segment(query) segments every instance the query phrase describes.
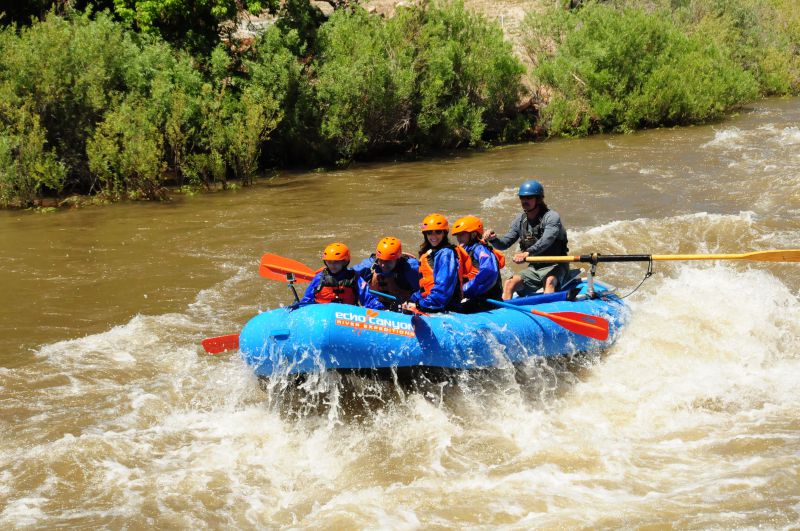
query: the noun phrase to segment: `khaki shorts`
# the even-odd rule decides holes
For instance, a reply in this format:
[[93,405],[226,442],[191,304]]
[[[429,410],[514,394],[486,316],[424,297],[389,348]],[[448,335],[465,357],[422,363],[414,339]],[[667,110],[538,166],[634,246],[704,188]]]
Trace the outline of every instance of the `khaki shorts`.
[[522,282],[516,287],[515,291],[522,296],[533,294],[544,287],[546,277],[551,276],[556,276],[556,290],[561,286],[567,274],[569,269],[566,264],[554,264],[554,265],[536,268],[531,266],[516,274],[522,278]]

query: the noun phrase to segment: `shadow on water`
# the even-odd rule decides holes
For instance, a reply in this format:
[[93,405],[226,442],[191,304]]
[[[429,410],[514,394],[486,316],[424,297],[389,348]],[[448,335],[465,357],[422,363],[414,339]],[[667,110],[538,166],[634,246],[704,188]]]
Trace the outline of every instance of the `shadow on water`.
[[593,366],[602,358],[603,353],[594,352],[547,358],[532,355],[526,362],[472,370],[459,370],[431,367],[399,367],[380,369],[338,370],[295,375],[259,378],[259,387],[267,394],[266,404],[269,409],[278,413],[288,421],[317,417],[337,422],[359,422],[369,419],[375,412],[403,405],[414,399],[420,398],[449,413],[455,412],[464,401],[477,402],[489,407],[494,402],[515,393],[529,407],[545,409],[570,392],[575,385],[587,378]]

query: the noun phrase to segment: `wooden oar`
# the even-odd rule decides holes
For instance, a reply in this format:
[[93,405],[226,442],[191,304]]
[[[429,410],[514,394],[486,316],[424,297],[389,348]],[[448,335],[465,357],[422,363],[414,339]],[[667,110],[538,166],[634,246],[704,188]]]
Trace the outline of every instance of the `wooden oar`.
[[230,350],[238,350],[239,346],[239,334],[229,334],[231,335],[220,336],[203,339],[201,343],[207,353],[212,354],[218,354]]
[[545,262],[578,262],[589,263],[612,262],[657,261],[702,260],[742,260],[776,262],[800,262],[800,249],[789,249],[787,250],[775,250],[759,251],[736,254],[686,254],[664,255],[611,255],[591,254],[571,256],[535,256],[527,257],[525,261],[534,263]]
[[529,310],[524,309],[516,305],[492,299],[487,299],[487,302],[500,307],[511,309],[527,314],[529,313],[546,318],[574,333],[586,336],[603,341],[607,339],[609,334],[609,324],[606,319],[596,316],[588,314],[568,311],[560,312],[550,312],[548,313],[533,309]]
[[264,277],[279,281],[288,282],[287,273],[293,273],[295,282],[308,282],[312,280],[315,275],[314,271],[305,265],[294,260],[269,253],[265,253],[262,257],[259,270],[260,275]]

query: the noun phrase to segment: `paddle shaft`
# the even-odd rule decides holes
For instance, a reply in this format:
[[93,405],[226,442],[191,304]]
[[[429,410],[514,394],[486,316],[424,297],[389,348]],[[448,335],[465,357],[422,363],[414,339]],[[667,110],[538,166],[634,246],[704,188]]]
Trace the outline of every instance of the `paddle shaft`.
[[[498,306],[519,311],[526,314],[529,313],[548,318],[552,318],[551,314],[534,309],[528,310],[521,308],[516,305],[492,299],[486,299],[490,303]],[[558,320],[573,324],[577,326],[584,326],[595,329],[599,331],[603,328],[591,324],[564,317],[559,317]]]
[[[381,292],[375,290],[369,289],[369,292],[374,295],[388,299],[394,301],[398,301],[398,298],[395,296]],[[421,316],[428,316],[428,314],[421,311],[415,308],[406,310],[409,311],[413,314]]]
[[[609,331],[608,328],[608,321],[600,317],[574,312],[564,312],[548,313],[533,309],[527,310],[519,307],[513,304],[493,299],[485,299],[490,303],[497,306],[514,310],[527,314],[531,313],[548,319],[572,332],[601,340],[607,339]],[[571,316],[578,317],[573,319]]]
[[542,262],[555,263],[578,262],[595,264],[604,262],[671,261],[698,260],[744,260],[778,262],[800,262],[800,249],[791,249],[787,250],[776,250],[760,251],[736,254],[691,254],[657,255],[636,254],[626,255],[612,255],[590,254],[571,256],[528,256],[524,261],[536,263]]
[[398,300],[398,298],[392,295],[381,292],[375,290],[369,289],[369,292],[374,295],[385,298],[389,300],[396,301]]

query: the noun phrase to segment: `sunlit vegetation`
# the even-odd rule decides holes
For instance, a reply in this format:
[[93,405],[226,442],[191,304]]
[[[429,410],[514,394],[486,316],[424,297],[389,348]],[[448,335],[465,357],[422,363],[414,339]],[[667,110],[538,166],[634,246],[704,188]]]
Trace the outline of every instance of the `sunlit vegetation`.
[[[365,12],[354,0],[328,0],[334,11],[328,18],[306,0],[40,0],[15,3],[0,18],[0,206],[27,206],[77,193],[107,200],[165,198],[167,187],[184,190],[246,185],[272,168],[329,166],[377,156],[394,156],[514,141],[541,135],[574,135],[713,121],[758,96],[796,94],[800,89],[800,17],[791,0],[690,0],[542,1],[552,7],[530,13],[521,27],[521,44],[530,63],[533,86],[522,85],[526,70],[497,23],[466,9],[461,1],[433,1],[397,8],[389,19]],[[235,39],[230,22],[242,9],[271,12],[275,22],[255,39]]]
[[[459,1],[404,10],[389,20],[373,16],[358,8],[338,9],[329,20],[313,18],[308,4],[296,1],[283,4],[282,18],[255,41],[245,43],[219,42],[204,56],[201,36],[164,40],[173,34],[145,8],[159,2],[115,2],[116,12],[52,12],[26,25],[7,25],[0,33],[0,125],[0,202],[6,205],[31,205],[40,197],[74,193],[94,194],[111,199],[151,199],[164,197],[164,186],[224,186],[231,177],[246,185],[265,169],[286,164],[327,165],[382,153],[401,153],[474,145],[490,140],[515,140],[523,129],[516,121],[515,105],[521,93],[522,66],[497,25],[467,11]],[[212,16],[228,15],[223,2],[213,3]]]
[[524,45],[535,67],[533,72],[540,91],[548,96],[541,106],[541,128],[551,135],[582,135],[594,132],[629,131],[640,128],[705,122],[718,119],[731,110],[759,96],[795,94],[800,90],[798,17],[784,0],[665,0],[646,3],[620,0],[615,2],[586,2],[569,11],[556,6],[543,13],[530,14],[524,24]]

